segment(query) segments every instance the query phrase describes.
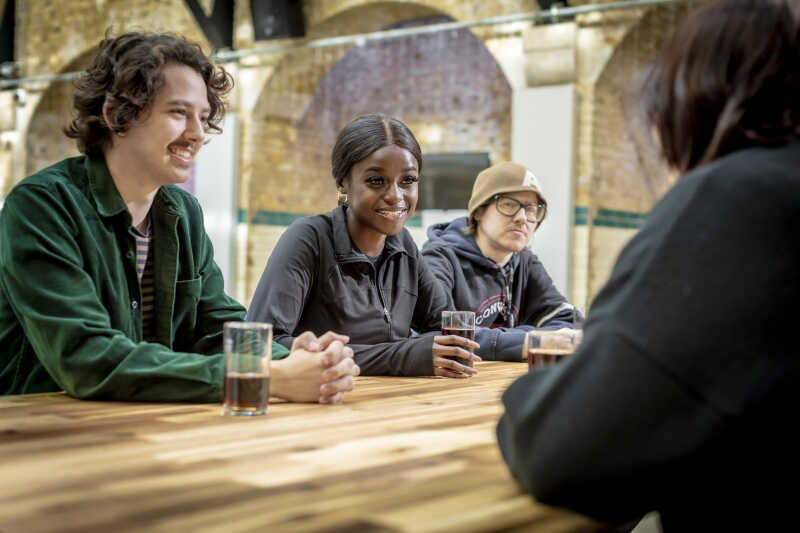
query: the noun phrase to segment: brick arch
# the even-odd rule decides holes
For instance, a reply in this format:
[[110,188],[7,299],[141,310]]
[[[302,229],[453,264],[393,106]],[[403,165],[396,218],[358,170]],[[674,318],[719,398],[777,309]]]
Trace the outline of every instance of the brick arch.
[[331,11],[322,9],[310,14],[308,36],[313,39],[344,35],[367,33],[380,30],[391,26],[400,21],[411,20],[431,16],[450,16],[455,18],[451,12],[431,6],[431,2],[401,2],[378,0],[366,0],[359,4],[343,2],[330,2]]
[[649,9],[616,48],[599,77],[594,89],[594,100],[593,122],[603,128],[603,134],[594,136],[593,148],[594,167],[592,203],[601,207],[626,211],[647,212],[667,188],[667,169],[660,159],[657,149],[645,126],[638,92],[648,69],[680,20],[692,9],[688,4],[663,6]]
[[[305,14],[309,28],[322,27],[339,16],[346,15],[357,9],[360,14],[375,7],[379,8],[387,17],[392,17],[391,21],[401,20],[426,15],[422,14],[407,16],[402,13],[404,9],[425,9],[432,13],[449,16],[456,20],[473,20],[495,16],[515,14],[534,11],[538,9],[538,0],[505,0],[501,2],[467,2],[456,0],[418,0],[414,2],[377,0],[341,0],[336,2],[319,2],[315,9],[307,10]],[[346,33],[359,33],[370,29],[360,29],[362,24],[370,19],[365,16],[362,20],[352,19]]]
[[593,86],[591,101],[581,105],[591,105],[590,120],[593,131],[589,145],[592,170],[589,201],[590,213],[595,213],[590,223],[587,246],[588,259],[586,295],[589,302],[605,284],[619,252],[642,221],[640,214],[646,214],[668,188],[668,169],[661,159],[653,139],[645,124],[639,91],[648,68],[679,22],[692,9],[690,4],[662,6],[648,9],[630,29],[616,47]]
[[[424,151],[489,151],[499,158],[508,158],[510,154],[510,86],[497,62],[481,40],[468,30],[380,41],[369,41],[359,46],[320,50],[306,49],[286,54],[261,92],[245,137],[247,170],[250,175],[247,199],[251,211],[276,210],[303,213],[321,212],[335,206],[334,187],[330,175],[330,152],[337,133],[352,117],[369,112],[382,112],[402,118],[419,137]],[[387,27],[429,22],[431,14],[438,16],[437,22],[451,20],[425,6],[406,6],[404,12],[424,15],[415,20],[396,22]],[[335,15],[340,24],[348,17],[361,20],[368,18],[367,5]],[[435,139],[424,134],[432,129],[438,132]]]
[[180,33],[190,39],[201,43],[206,51],[212,49],[184,2],[173,0],[162,2],[150,0],[71,0],[67,2],[38,1],[18,3],[18,26],[24,41],[20,47],[24,50],[27,76],[69,71],[68,66],[86,50],[95,47],[109,29],[114,36],[129,31],[170,32]]
[[[63,133],[63,129],[73,117],[72,108],[74,89],[73,83],[69,81],[52,82],[42,95],[31,117],[25,140],[26,144],[26,176],[70,156],[79,155],[75,141],[69,138]],[[82,53],[64,68],[64,72],[73,72],[83,70],[88,67],[96,52],[94,48]]]

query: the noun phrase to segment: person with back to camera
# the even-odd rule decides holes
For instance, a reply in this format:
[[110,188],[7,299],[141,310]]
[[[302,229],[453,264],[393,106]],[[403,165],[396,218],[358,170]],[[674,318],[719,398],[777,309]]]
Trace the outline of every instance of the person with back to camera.
[[525,332],[534,329],[556,329],[576,327],[582,319],[581,315],[557,290],[541,262],[527,247],[546,215],[547,204],[537,179],[529,169],[514,162],[504,162],[483,170],[476,178],[469,204],[469,215],[428,228],[428,240],[422,248],[423,257],[447,293],[452,308],[475,311],[476,317],[476,340],[482,347],[477,353],[485,360],[520,361]]
[[[441,312],[447,309],[447,297],[423,262],[419,251],[404,225],[415,210],[422,163],[421,150],[411,131],[399,120],[379,114],[357,117],[340,132],[332,152],[332,172],[339,192],[347,201],[328,213],[303,218],[293,223],[281,237],[270,257],[252,300],[248,315],[251,320],[268,321],[274,325],[276,341],[288,346],[300,330],[316,332],[331,329],[349,335],[356,362],[363,374],[412,376],[427,375],[461,378],[476,374],[476,369],[456,362],[453,357],[480,361],[472,352],[479,344],[460,336],[430,334],[441,329]],[[422,335],[412,337],[412,328]]]
[[648,117],[667,163],[682,177],[651,211],[643,228],[622,251],[607,283],[597,296],[585,328],[584,341],[572,357],[553,369],[534,371],[513,383],[503,396],[506,411],[497,429],[500,448],[512,472],[537,499],[612,522],[634,520],[650,510],[658,510],[665,531],[788,531],[797,527],[796,492],[790,486],[800,473],[798,432],[791,427],[797,415],[800,362],[795,324],[800,323],[800,249],[796,234],[800,219],[800,25],[786,0],[729,0],[710,3],[689,14],[662,52],[642,92]]
[[[224,370],[223,323],[245,319],[245,308],[226,295],[197,199],[174,185],[190,178],[191,166],[209,131],[219,131],[225,108],[222,98],[232,87],[231,75],[212,63],[197,44],[172,34],[129,33],[101,41],[96,58],[76,84],[74,103],[76,117],[66,130],[84,155],[63,160],[23,180],[10,192],[0,215],[0,394],[21,394],[64,390],[73,397],[111,400],[216,402],[222,399]],[[345,343],[348,337],[329,333],[320,337],[305,332],[290,351],[274,343],[271,373],[273,395],[294,401],[339,402],[359,372]]]

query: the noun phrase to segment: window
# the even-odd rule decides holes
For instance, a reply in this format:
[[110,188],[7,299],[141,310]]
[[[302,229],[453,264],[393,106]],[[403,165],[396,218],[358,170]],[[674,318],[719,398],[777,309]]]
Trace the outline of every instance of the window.
[[466,209],[470,198],[473,184],[478,173],[490,166],[488,152],[469,152],[467,153],[453,153],[423,154],[423,162],[422,179],[420,184],[418,209]]

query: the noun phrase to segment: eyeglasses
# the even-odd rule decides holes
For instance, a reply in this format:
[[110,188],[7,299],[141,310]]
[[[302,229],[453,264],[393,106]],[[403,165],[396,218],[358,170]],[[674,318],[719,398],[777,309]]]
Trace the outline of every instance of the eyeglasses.
[[523,203],[513,198],[497,194],[492,197],[495,203],[498,212],[506,216],[512,217],[516,215],[520,209],[524,209],[526,218],[528,222],[541,222],[544,218],[546,214],[546,206],[543,202],[535,203]]

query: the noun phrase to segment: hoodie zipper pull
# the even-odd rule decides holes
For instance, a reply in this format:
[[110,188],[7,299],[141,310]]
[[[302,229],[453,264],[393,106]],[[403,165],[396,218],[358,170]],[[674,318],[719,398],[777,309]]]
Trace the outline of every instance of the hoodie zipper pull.
[[384,306],[383,310],[383,314],[388,324],[389,323],[391,322],[389,311]]
[[514,328],[515,326],[515,322],[512,304],[510,282],[507,275],[506,276],[507,272],[504,271],[504,291],[505,305],[507,316],[504,317],[507,323],[507,327]]

